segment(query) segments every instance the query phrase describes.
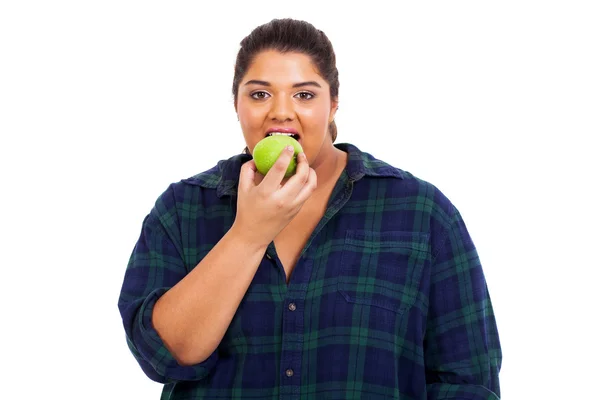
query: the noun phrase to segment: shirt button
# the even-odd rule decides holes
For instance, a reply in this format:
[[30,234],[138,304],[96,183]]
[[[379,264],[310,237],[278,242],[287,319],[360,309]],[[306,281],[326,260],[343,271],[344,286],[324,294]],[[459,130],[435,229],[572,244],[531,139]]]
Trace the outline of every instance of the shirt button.
[[267,252],[266,257],[267,259],[272,260],[272,258]]
[[287,369],[286,372],[285,371],[287,377],[292,377],[294,373],[292,369]]
[[289,302],[288,308],[290,311],[294,311],[296,310],[296,306],[295,303],[291,302],[290,304]]

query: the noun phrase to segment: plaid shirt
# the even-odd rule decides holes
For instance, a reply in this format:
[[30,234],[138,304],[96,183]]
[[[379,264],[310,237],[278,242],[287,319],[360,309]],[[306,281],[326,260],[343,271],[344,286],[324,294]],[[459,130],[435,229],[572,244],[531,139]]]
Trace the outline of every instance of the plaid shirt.
[[244,297],[220,345],[206,361],[192,366],[179,366],[150,323],[154,302],[193,269],[232,226],[236,213],[236,195],[240,166],[252,157],[244,153],[220,162],[212,169],[169,186],[143,221],[141,234],[130,257],[118,303],[130,349],[148,378],[165,384],[161,399],[495,399],[500,397],[499,378],[501,352],[496,322],[478,254],[457,209],[435,186],[387,164],[349,144],[335,144],[349,154],[348,163],[334,189],[324,215],[305,246],[288,285],[274,246],[271,242]]

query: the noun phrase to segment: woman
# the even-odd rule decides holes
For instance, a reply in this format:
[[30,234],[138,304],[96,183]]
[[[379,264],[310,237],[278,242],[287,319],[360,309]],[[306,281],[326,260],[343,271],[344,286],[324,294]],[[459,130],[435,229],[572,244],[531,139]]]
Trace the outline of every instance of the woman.
[[[499,397],[500,346],[492,307],[479,259],[459,212],[436,187],[347,144],[333,145],[337,134],[334,118],[337,110],[339,84],[334,52],[325,34],[306,22],[283,18],[258,27],[242,41],[236,62],[233,89],[235,106],[247,147],[243,153],[219,162],[213,169],[170,185],[145,219],[126,271],[119,302],[129,347],[144,371],[154,381],[165,383],[162,399],[308,399],[493,399]],[[284,150],[273,168],[264,177],[258,172],[250,154],[257,143],[270,134],[293,134],[303,147],[294,176],[284,180],[284,173],[294,153]]]

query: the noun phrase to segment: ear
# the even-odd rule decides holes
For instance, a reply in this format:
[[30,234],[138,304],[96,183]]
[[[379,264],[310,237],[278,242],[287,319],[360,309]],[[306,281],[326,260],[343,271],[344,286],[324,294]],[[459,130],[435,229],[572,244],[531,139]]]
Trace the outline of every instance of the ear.
[[338,109],[338,106],[339,102],[337,97],[335,100],[331,101],[331,107],[329,117],[329,123],[332,123],[335,117],[336,113]]

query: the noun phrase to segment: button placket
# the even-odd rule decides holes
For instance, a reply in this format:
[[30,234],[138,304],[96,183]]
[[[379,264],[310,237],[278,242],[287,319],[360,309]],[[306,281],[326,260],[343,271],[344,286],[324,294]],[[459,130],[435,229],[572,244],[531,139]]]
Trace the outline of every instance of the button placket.
[[283,300],[280,304],[282,316],[282,350],[280,364],[280,372],[282,388],[280,392],[282,395],[279,399],[299,399],[299,386],[302,382],[302,376],[304,332],[305,305],[306,293],[312,268],[312,261],[306,255],[301,257],[295,268],[293,276],[285,292]]

